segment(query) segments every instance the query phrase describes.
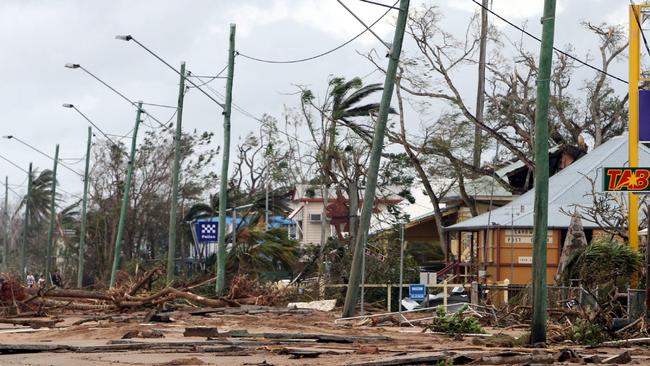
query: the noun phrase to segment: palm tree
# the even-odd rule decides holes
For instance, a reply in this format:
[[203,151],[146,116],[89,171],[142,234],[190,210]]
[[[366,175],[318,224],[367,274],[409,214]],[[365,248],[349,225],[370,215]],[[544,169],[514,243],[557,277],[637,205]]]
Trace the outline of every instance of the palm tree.
[[336,124],[342,122],[349,125],[351,124],[351,118],[358,117],[367,117],[377,112],[380,106],[379,102],[357,105],[372,94],[382,90],[382,85],[377,83],[373,84],[363,85],[363,81],[357,77],[347,81],[342,77],[337,77],[330,80],[329,85],[331,89],[329,93],[331,104],[329,108],[331,115],[328,117],[330,124],[328,131],[326,152],[325,150],[324,155],[323,169],[325,176],[333,180],[332,164],[333,160],[338,153],[335,151],[336,141]]
[[244,273],[255,276],[264,271],[291,271],[298,257],[298,242],[288,239],[286,232],[280,229],[271,229],[267,231],[259,230],[255,228],[249,228],[241,238],[242,238],[232,250],[228,253],[227,260],[227,268],[229,268],[229,273]]
[[26,203],[29,203],[29,222],[32,224],[38,224],[48,217],[50,212],[51,188],[52,188],[53,172],[47,169],[38,174],[36,170],[32,172],[31,182],[31,191],[29,195],[25,195],[21,200],[19,205],[14,215],[24,207]]

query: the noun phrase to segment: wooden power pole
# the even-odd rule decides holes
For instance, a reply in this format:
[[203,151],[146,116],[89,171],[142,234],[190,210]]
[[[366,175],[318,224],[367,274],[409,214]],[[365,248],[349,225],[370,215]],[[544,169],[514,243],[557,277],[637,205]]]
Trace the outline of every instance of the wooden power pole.
[[219,204],[219,215],[217,259],[217,275],[215,289],[217,295],[222,294],[225,286],[225,278],[226,252],[225,248],[226,222],[228,175],[230,148],[230,127],[232,96],[234,69],[235,47],[235,34],[236,28],[235,24],[230,24],[230,28],[228,58],[228,65],[225,100],[223,113],[224,117],[224,142],[222,152],[222,163],[220,181]]
[[85,244],[87,224],[87,207],[89,183],[90,155],[92,140],[92,130],[89,125],[88,130],[87,144],[84,175],[84,186],[82,202],[79,249],[77,288],[83,288],[84,267],[85,257]]
[[395,34],[389,54],[389,61],[386,73],[382,96],[373,138],[370,159],[362,209],[360,217],[359,230],[356,237],[353,257],[342,317],[352,317],[359,297],[359,289],[362,273],[362,262],[369,229],[373,206],[374,205],[378,175],[387,119],[395,83],[395,78],[399,62],[406,23],[408,18],[409,0],[400,0],[399,13],[397,18]]
[[[486,53],[488,25],[488,13],[487,9],[488,5],[488,0],[482,0],[481,19],[480,47],[479,54],[479,60],[476,109],[475,116],[478,122],[483,122],[483,117],[485,94]],[[481,129],[477,124],[475,127],[473,154],[473,167],[480,167],[481,161],[482,140]]]
[[534,151],[535,155],[534,214],[533,245],[533,315],[531,327],[531,344],[546,342],[547,296],[547,251],[548,219],[548,194],[549,168],[548,151],[549,147],[548,138],[548,118],[550,87],[550,80],[552,65],[554,34],[556,0],[545,0],[542,22],[543,26],[539,62],[539,70],[537,82]]
[[174,160],[172,176],[172,189],[170,201],[170,214],[169,221],[168,244],[167,279],[167,284],[171,284],[174,280],[176,251],[176,230],[179,180],[180,168],[182,128],[182,119],[185,88],[185,62],[182,62],[180,68],[180,77],[177,110],[177,116],[175,136]]
[[111,274],[110,283],[110,287],[115,287],[116,273],[120,264],[122,242],[124,234],[124,228],[129,202],[129,194],[135,162],[135,155],[137,143],[137,134],[141,120],[142,106],[142,102],[138,102],[137,106],[136,119],[131,142],[131,147],[128,164],[126,180],[123,187],[123,195],[122,199],[114,252],[113,264]]
[[56,187],[57,173],[59,150],[59,145],[57,144],[55,149],[54,162],[52,174],[50,205],[50,219],[47,240],[45,271],[46,283],[51,285],[51,272],[52,258],[54,249],[53,247],[55,223],[56,219]]

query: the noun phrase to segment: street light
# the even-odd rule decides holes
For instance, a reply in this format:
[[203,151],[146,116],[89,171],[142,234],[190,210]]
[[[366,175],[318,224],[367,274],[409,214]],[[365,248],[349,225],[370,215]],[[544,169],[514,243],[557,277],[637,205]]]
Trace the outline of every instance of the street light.
[[[134,42],[146,51],[164,64],[180,76],[183,76],[180,71],[175,68],[170,64],[130,35],[116,35],[115,38],[119,40],[126,41],[132,41]],[[187,78],[186,81],[193,85],[197,89],[211,100],[225,110],[225,105],[217,100],[211,95],[205,91],[198,85],[189,78]]]
[[[72,109],[74,110],[80,115],[90,124],[96,129],[111,143],[115,146],[119,146],[116,142],[109,137],[107,133],[106,133],[96,124],[88,117],[83,113],[75,106],[73,104],[65,103],[61,107]],[[128,154],[120,149],[124,155],[128,158]]]
[[[71,63],[65,63],[64,67],[72,69],[80,69],[90,76],[95,79],[115,93],[125,100],[134,107],[138,108],[138,104],[133,101],[104,81],[95,75],[79,64]],[[166,128],[166,125],[159,120],[155,117],[140,107],[141,112],[145,113],[160,125],[161,127]]]

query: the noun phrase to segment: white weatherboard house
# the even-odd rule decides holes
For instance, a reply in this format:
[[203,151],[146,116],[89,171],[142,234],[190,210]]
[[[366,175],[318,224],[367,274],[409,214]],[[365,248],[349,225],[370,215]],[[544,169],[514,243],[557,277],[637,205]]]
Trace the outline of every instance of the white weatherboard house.
[[[323,218],[324,202],[322,193],[320,187],[307,184],[296,184],[289,206],[293,209],[288,218],[296,222],[297,232],[297,237],[301,246],[310,245],[321,245],[321,230]],[[391,193],[389,196],[378,194],[379,198],[376,203],[375,214],[375,218],[385,212],[388,205],[395,205],[401,202],[403,198]],[[326,234],[327,238],[338,235],[333,225],[329,225],[326,229]],[[328,204],[334,203],[337,199],[336,192],[330,190],[328,197]],[[363,197],[363,190],[359,191],[359,210],[361,209]],[[340,217],[341,221],[349,219],[349,213],[345,212],[345,217]],[[341,198],[346,205],[349,203],[347,195]],[[342,234],[348,234],[342,226]]]

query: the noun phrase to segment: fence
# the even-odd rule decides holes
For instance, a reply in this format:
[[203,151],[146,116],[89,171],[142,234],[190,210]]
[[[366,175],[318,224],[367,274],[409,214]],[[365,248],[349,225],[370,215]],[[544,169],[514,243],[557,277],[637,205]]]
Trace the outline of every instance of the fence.
[[[378,289],[383,289],[382,292],[385,293],[384,297],[386,300],[386,308],[388,312],[391,312],[393,308],[399,309],[399,301],[398,297],[400,284],[364,284],[366,294]],[[430,293],[443,293],[443,305],[447,307],[447,297],[451,289],[458,287],[465,288],[466,290],[471,289],[472,285],[466,284],[457,284],[449,283],[446,281],[441,282],[443,283],[428,285],[426,286]],[[348,284],[331,284],[327,285],[324,285],[325,289],[338,289],[347,288]],[[407,298],[409,284],[402,284],[403,292],[403,296]]]
[[[438,284],[426,285],[429,294],[442,293],[442,305],[448,307],[448,296],[453,288],[464,288],[468,296],[468,302],[480,305],[493,305],[497,307],[510,306],[532,306],[532,287],[525,285],[517,285],[509,284],[507,280],[500,284],[480,285],[475,282],[471,284],[449,283],[445,281]],[[549,309],[566,308],[573,308],[581,305],[585,306],[594,305],[596,301],[593,295],[580,286],[558,286],[552,285],[547,287]],[[366,304],[380,298],[385,302],[385,308],[389,312],[399,309],[399,284],[365,284]],[[625,309],[629,317],[637,317],[644,312],[645,289],[628,289]],[[312,298],[318,298],[322,296],[326,298],[343,298],[348,284],[329,284],[324,286],[323,292],[313,288]],[[409,284],[403,284],[403,297],[408,297],[408,290]]]

